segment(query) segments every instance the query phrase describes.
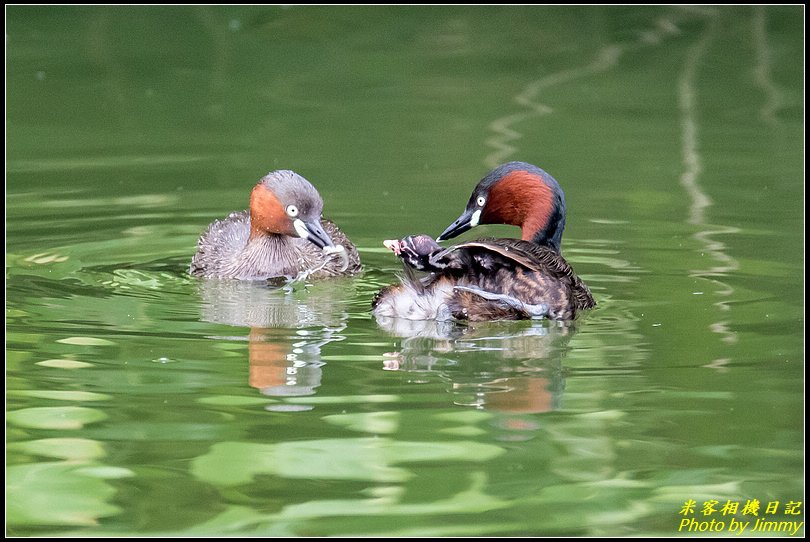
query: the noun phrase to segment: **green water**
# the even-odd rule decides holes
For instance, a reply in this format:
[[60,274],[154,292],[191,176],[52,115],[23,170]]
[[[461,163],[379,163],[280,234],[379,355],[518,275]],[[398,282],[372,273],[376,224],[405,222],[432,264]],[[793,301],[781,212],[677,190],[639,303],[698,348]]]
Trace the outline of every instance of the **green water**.
[[[281,7],[15,7],[7,7],[6,320],[6,533],[12,535],[678,535],[682,519],[746,522],[804,520],[803,504],[788,515],[789,504],[804,500],[803,8]],[[373,292],[396,279],[398,264],[380,241],[420,231],[436,235],[458,216],[476,182],[496,164],[519,158],[552,172],[566,191],[569,212],[563,252],[593,291],[599,306],[569,327],[543,321],[456,326],[375,321],[368,309]],[[331,216],[360,248],[366,270],[360,278],[323,282],[285,292],[254,284],[204,283],[185,275],[198,235],[210,221],[244,207],[255,180],[277,168],[293,168],[318,186]],[[481,227],[474,234],[517,235],[515,227]],[[679,513],[689,499],[697,502],[694,515]],[[743,508],[755,500],[762,504],[757,516]],[[718,513],[704,515],[704,503],[714,500]]]

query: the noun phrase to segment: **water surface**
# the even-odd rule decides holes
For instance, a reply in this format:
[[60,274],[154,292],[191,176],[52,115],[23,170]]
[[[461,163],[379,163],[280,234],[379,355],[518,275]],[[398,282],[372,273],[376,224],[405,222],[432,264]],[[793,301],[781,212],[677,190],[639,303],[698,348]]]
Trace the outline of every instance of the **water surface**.
[[[804,495],[803,10],[799,7],[674,8],[416,7],[7,7],[6,319],[7,393],[7,535],[610,535],[677,535],[681,519],[804,521],[787,510]],[[374,320],[368,309],[374,292],[397,279],[398,264],[380,240],[420,232],[436,235],[458,216],[476,182],[495,164],[516,159],[538,164],[557,178],[565,191],[569,212],[563,252],[594,292],[599,307],[568,325],[545,321],[454,325]],[[251,186],[269,169],[293,168],[319,187],[326,211],[359,246],[366,270],[361,277],[276,289],[264,285],[198,281],[185,274],[198,236],[210,221],[245,207]],[[514,227],[487,227],[466,235],[517,235]],[[763,504],[758,516],[742,511],[754,499]],[[678,513],[689,499],[697,502],[694,515]],[[705,515],[703,505],[714,499],[718,513]],[[737,513],[719,510],[738,501]]]

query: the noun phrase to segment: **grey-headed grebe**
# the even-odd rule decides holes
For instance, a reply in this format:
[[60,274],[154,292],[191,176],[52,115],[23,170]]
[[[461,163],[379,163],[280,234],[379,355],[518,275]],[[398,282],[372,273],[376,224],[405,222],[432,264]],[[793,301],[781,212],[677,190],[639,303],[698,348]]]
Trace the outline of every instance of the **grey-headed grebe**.
[[291,170],[277,170],[269,173],[258,182],[251,193],[249,210],[234,212],[224,219],[214,221],[200,237],[189,271],[193,275],[210,278],[226,278],[246,280],[261,280],[275,278],[296,279],[304,276],[316,278],[351,275],[360,271],[360,259],[356,248],[344,233],[332,222],[322,217],[323,202],[317,190],[304,178]]

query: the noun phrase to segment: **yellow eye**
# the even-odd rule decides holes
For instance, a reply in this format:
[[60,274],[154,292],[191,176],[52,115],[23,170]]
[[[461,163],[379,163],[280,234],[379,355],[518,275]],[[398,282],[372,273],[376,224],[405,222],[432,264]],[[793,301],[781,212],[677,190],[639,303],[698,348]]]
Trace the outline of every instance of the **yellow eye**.
[[483,196],[479,196],[476,202],[479,207],[483,207],[484,206],[486,202],[486,198]]
[[287,214],[291,217],[296,217],[299,213],[297,206],[291,204],[286,207],[286,210]]

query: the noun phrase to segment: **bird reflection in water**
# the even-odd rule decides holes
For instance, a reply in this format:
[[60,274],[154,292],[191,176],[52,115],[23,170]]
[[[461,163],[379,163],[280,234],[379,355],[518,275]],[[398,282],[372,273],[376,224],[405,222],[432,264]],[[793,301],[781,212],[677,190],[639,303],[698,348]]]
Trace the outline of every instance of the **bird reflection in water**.
[[402,372],[408,382],[414,384],[444,381],[454,404],[516,416],[499,416],[495,422],[505,430],[521,432],[537,429],[537,421],[519,415],[549,412],[560,408],[565,383],[563,362],[569,350],[568,344],[576,330],[576,322],[541,321],[513,322],[491,322],[473,325],[438,321],[416,321],[397,318],[379,317],[376,322],[391,334],[402,338],[399,351],[387,353],[382,367],[386,370]]
[[[257,281],[207,280],[200,283],[202,320],[210,322],[251,328],[247,336],[223,337],[216,338],[248,341],[249,385],[269,396],[289,397],[314,395],[321,383],[323,363],[321,351],[324,345],[344,338],[340,333],[345,329],[348,316],[344,305],[352,297],[351,284],[347,281],[330,281],[304,287],[299,285],[294,288]],[[312,408],[304,405],[276,404],[268,406],[268,410],[299,410]]]

